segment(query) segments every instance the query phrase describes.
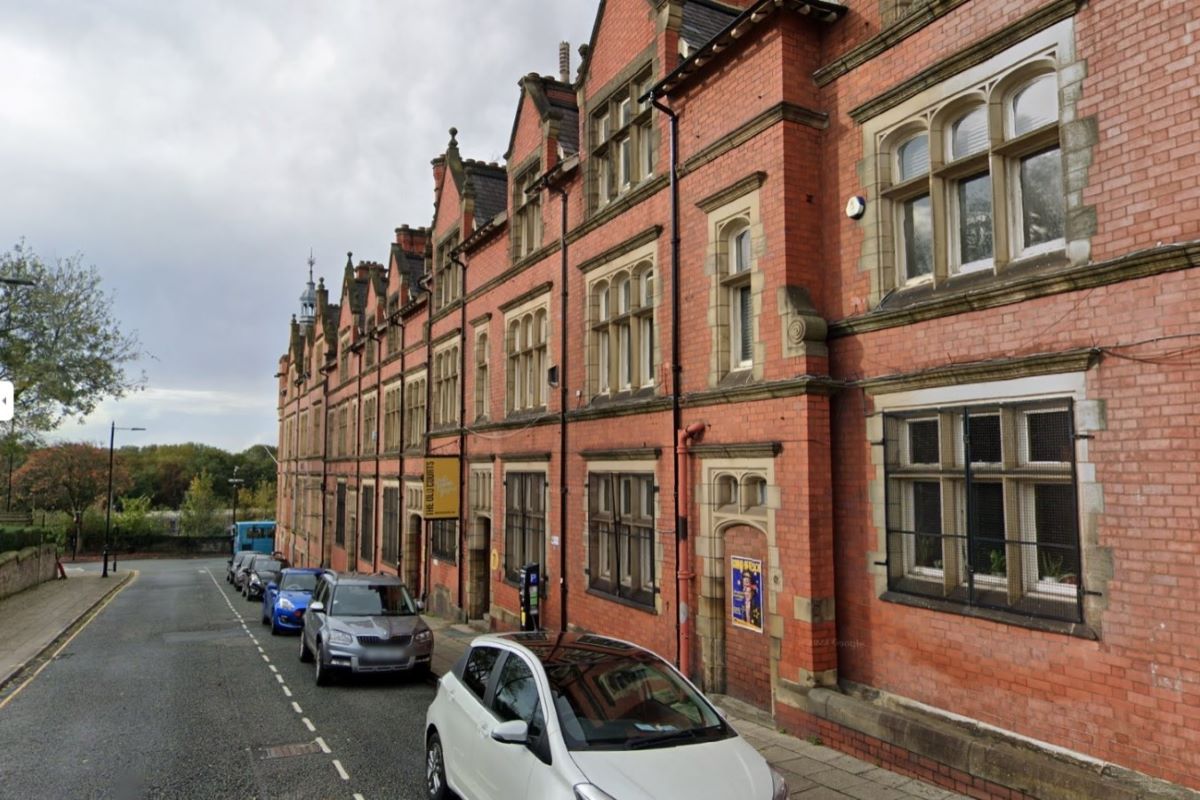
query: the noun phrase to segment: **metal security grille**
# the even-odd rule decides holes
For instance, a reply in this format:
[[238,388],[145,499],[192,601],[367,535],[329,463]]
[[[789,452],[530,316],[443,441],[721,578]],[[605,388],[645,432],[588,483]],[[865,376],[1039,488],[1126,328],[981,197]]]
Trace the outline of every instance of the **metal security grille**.
[[373,485],[366,485],[363,490],[360,523],[361,531],[359,541],[359,558],[364,561],[373,562],[374,558],[375,538],[375,510],[374,506],[375,490]]
[[546,480],[543,473],[508,473],[505,477],[506,508],[505,513],[505,572],[507,580],[518,581],[520,568],[528,563],[539,563],[544,567],[545,538]]
[[1010,611],[1030,616],[1082,622],[1083,593],[1077,495],[1073,409],[1069,400],[1048,402],[924,409],[884,415],[888,584],[891,591],[947,599],[969,605]]
[[382,531],[382,560],[389,564],[398,564],[400,557],[399,543],[400,539],[400,488],[396,486],[387,486],[383,488]]
[[654,476],[649,474],[593,472],[589,474],[588,495],[589,588],[646,605],[654,605],[655,581],[654,536]]
[[431,525],[431,547],[432,555],[439,560],[454,563],[457,559],[457,532],[458,519],[433,519]]
[[345,546],[345,523],[346,501],[346,485],[342,483],[337,484],[334,516],[335,522],[335,543],[340,546]]

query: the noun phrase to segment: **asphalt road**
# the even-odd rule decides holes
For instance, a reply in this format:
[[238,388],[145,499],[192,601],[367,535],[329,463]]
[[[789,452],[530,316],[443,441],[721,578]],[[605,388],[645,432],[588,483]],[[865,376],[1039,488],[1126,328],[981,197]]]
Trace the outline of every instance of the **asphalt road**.
[[113,599],[37,677],[0,709],[0,798],[345,798],[423,798],[423,720],[435,690],[431,684],[406,678],[341,681],[329,688],[315,687],[312,666],[299,663],[297,636],[273,636],[260,622],[260,603],[246,603],[225,581],[224,559],[122,562],[121,570],[137,568],[141,575]]

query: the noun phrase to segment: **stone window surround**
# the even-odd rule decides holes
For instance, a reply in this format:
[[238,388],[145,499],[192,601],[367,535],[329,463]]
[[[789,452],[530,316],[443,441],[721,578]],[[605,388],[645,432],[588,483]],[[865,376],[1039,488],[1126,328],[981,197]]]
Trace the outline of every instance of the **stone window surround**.
[[[395,567],[396,560],[388,561],[385,557],[389,554],[388,537],[395,534],[395,555],[399,557],[402,547],[400,534],[403,529],[404,512],[403,507],[403,491],[399,478],[381,478],[379,482],[378,503],[379,525],[377,533],[379,544],[378,552],[380,561]],[[390,488],[397,491],[396,511],[397,515],[397,530],[391,531],[384,522],[387,517],[387,492]]]
[[[379,432],[377,423],[378,417],[378,394],[376,389],[363,394],[361,398],[361,406],[363,410],[363,417],[361,425],[363,436],[363,441],[359,443],[361,455],[375,454],[378,450],[378,444]],[[367,441],[368,435],[373,433],[375,441]],[[374,405],[373,409],[368,414],[368,407]]]
[[489,320],[480,323],[473,328],[472,362],[474,366],[473,388],[474,402],[474,416],[475,420],[488,419],[490,412],[491,373],[490,366],[490,351],[491,341]]
[[[550,290],[543,292],[521,304],[505,311],[503,323],[504,341],[505,385],[505,409],[507,413],[515,413],[544,410],[549,397],[548,385],[546,381],[546,372],[550,364],[554,363],[554,338],[552,333],[550,301]],[[509,362],[513,357],[514,351],[510,349],[510,327],[515,323],[520,324],[525,316],[529,316],[535,323],[540,312],[544,314],[546,322],[546,336],[544,344],[545,351],[539,375],[535,370],[535,378],[540,381],[542,403],[533,405],[522,404],[518,406],[514,394],[515,387],[510,376]],[[523,353],[532,352],[537,349],[532,346],[516,352]],[[528,387],[522,382],[523,391],[528,396]]]
[[[990,117],[1001,116],[1010,91],[1041,72],[1056,71],[1059,85],[1059,140],[1063,158],[1065,244],[1057,259],[1075,265],[1086,263],[1090,257],[1090,238],[1094,224],[1094,210],[1083,205],[1082,196],[1091,159],[1091,142],[1068,131],[1080,122],[1076,110],[1086,63],[1076,61],[1073,19],[1068,18],[916,95],[862,124],[864,158],[859,165],[859,175],[868,198],[868,212],[861,222],[864,234],[860,268],[871,275],[869,305],[873,309],[892,292],[929,281],[904,281],[899,277],[898,238],[894,229],[895,204],[885,198],[896,148],[912,134],[920,119],[945,119],[969,97],[986,98]],[[993,144],[990,174],[997,183],[992,194],[1005,197],[1005,209],[994,205],[995,273],[1001,274],[1007,266],[1042,261],[1046,255],[1008,259],[1009,225],[1001,225],[1001,215],[1007,217],[1008,191],[1001,194],[1008,170],[996,166],[1005,159],[995,152],[1006,148]],[[948,274],[944,218],[934,220],[935,284],[951,283],[961,276]]]
[[[550,466],[546,461],[514,461],[505,461],[502,466],[502,475],[501,508],[493,512],[496,518],[502,521],[507,519],[507,477],[509,473],[539,473],[543,475],[546,495],[545,502],[545,530],[543,559],[539,562],[542,566],[541,575],[545,587],[549,570],[549,555],[551,548],[551,509]],[[503,555],[506,551],[508,533],[506,525],[502,525],[501,561],[500,568],[503,582],[511,586],[516,586],[515,582],[511,581],[505,573]]]
[[[1104,429],[1103,401],[1091,400],[1086,395],[1086,372],[1066,372],[1022,378],[909,390],[872,396],[873,407],[866,423],[873,475],[868,487],[875,547],[867,555],[866,569],[874,577],[874,595],[881,598],[888,594],[886,519],[885,495],[886,491],[883,416],[885,412],[909,411],[956,405],[988,404],[1046,400],[1074,400],[1075,432],[1077,436]],[[1112,576],[1106,549],[1099,546],[1098,521],[1104,509],[1102,485],[1096,481],[1096,464],[1090,460],[1088,438],[1076,438],[1076,477],[1079,507],[1078,527],[1085,589],[1084,620],[1088,630],[1082,634],[1090,637],[1099,630],[1108,582]],[[989,616],[983,610],[954,603],[937,603],[936,610],[972,616],[993,617],[1006,623],[1053,631],[1071,632],[1068,625],[998,612]]]
[[[748,526],[764,533],[767,547],[767,562],[764,566],[765,579],[764,632],[771,640],[771,685],[774,690],[780,677],[779,655],[782,651],[785,616],[778,607],[777,594],[784,586],[782,561],[779,549],[776,525],[776,511],[780,504],[774,458],[700,458],[700,481],[695,488],[695,502],[700,512],[699,527],[693,539],[699,580],[694,612],[700,644],[703,690],[708,691],[723,690],[725,685],[725,621],[728,616],[729,597],[725,585],[728,575],[723,531],[736,525]],[[748,478],[764,481],[766,486],[766,506],[747,510],[719,506],[717,502],[718,481],[724,476],[734,476],[741,485]],[[811,675],[785,676],[803,685],[813,685]]]
[[[640,295],[639,278],[647,269],[655,273],[652,285],[652,308],[651,325],[654,332],[652,358],[655,367],[663,363],[658,333],[663,281],[657,265],[658,242],[652,242],[623,254],[604,265],[591,268],[587,274],[585,317],[586,342],[585,355],[588,394],[591,398],[601,394],[612,396],[655,386],[659,383],[657,374],[651,370],[651,384],[641,385],[641,351],[638,299]],[[630,332],[634,361],[630,364],[631,384],[629,389],[620,389],[617,364],[619,360],[617,343],[613,331],[615,326],[609,326],[609,390],[602,392],[599,387],[599,349],[597,335],[594,329],[598,322],[596,287],[605,281],[610,289],[608,315],[610,322],[623,315],[618,314],[615,294],[611,291],[615,280],[622,273],[627,273],[631,282]]]
[[[458,425],[459,409],[459,382],[463,377],[459,374],[462,340],[460,336],[454,336],[432,348],[431,363],[433,367],[433,390],[431,399],[434,413],[430,416],[433,429]],[[453,396],[445,397],[440,396],[441,390],[449,390]],[[439,374],[438,364],[443,365]],[[453,355],[449,359],[445,358],[448,354]]]
[[660,615],[664,610],[661,590],[664,579],[664,561],[665,555],[663,538],[658,529],[658,522],[663,519],[663,493],[659,490],[660,482],[658,472],[659,462],[655,459],[641,460],[588,460],[586,466],[587,474],[584,481],[584,494],[582,502],[584,512],[582,564],[586,566],[590,561],[589,537],[586,532],[590,530],[590,506],[586,490],[590,483],[590,472],[650,474],[654,476],[654,524],[655,537],[653,557],[656,582],[653,607],[623,599],[607,593],[586,588],[587,594],[644,611]]
[[411,449],[420,447],[426,434],[425,425],[426,394],[425,385],[427,374],[425,367],[403,376],[404,395],[402,399],[404,403],[404,422],[401,434],[401,445],[403,449]]
[[[767,353],[760,331],[760,324],[765,304],[766,277],[760,265],[766,246],[760,206],[760,182],[745,184],[745,192],[729,199],[719,206],[708,210],[708,243],[704,270],[710,279],[708,323],[713,335],[708,385],[714,388],[729,376],[746,375],[755,380],[763,379]],[[731,283],[740,284],[748,278],[739,276],[730,281],[728,248],[730,236],[744,225],[749,228],[751,239],[751,263],[747,272],[751,293],[752,325],[752,361],[749,367],[733,369],[731,350],[733,339],[731,327],[732,317],[729,300]]]
[[[510,232],[511,244],[511,259],[513,264],[541,248],[543,235],[543,222],[541,206],[541,191],[526,193],[541,172],[540,154],[535,154],[511,170],[512,202],[513,212],[511,218]],[[532,237],[532,241],[526,241],[527,235]]]
[[[648,101],[641,111],[636,106],[635,86],[643,85],[649,87],[653,82],[657,67],[653,44],[611,80],[587,102],[586,108],[580,108],[588,157],[585,162],[588,189],[587,208],[590,214],[599,211],[651,178],[656,164],[658,135],[654,121],[654,109]],[[609,186],[609,198],[601,197],[602,182],[600,168],[609,169],[612,147],[625,130],[632,143],[630,147],[633,160],[630,185],[622,187]],[[618,97],[624,91],[631,99],[630,121],[625,127],[618,123]],[[650,149],[651,171],[642,175],[640,161],[643,147],[638,140],[643,137],[650,139],[644,146]],[[598,133],[598,119],[607,113],[609,117],[609,136],[601,142]],[[609,181],[615,183],[619,181],[615,168],[609,172]]]

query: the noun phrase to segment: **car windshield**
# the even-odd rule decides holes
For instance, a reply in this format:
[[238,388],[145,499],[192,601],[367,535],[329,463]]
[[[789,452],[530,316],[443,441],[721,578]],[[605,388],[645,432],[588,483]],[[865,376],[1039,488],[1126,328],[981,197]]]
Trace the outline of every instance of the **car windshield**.
[[284,572],[281,579],[281,589],[285,591],[299,591],[311,593],[315,587],[317,575],[313,573],[300,573]]
[[545,664],[555,708],[568,749],[629,749],[678,745],[725,738],[733,735],[732,730],[705,700],[661,659],[645,651],[617,654],[572,648],[579,656]]
[[278,560],[266,559],[256,560],[254,564],[254,570],[260,573],[273,572],[278,572],[282,567],[281,563]]
[[405,587],[401,585],[391,584],[346,584],[337,587],[334,593],[330,613],[335,616],[402,616],[413,615],[417,613],[415,606]]

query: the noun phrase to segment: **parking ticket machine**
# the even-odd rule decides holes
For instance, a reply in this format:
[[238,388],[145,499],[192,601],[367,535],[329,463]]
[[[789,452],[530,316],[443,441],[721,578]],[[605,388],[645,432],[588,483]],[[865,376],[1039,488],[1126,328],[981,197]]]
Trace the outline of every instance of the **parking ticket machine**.
[[520,568],[519,577],[521,629],[525,631],[531,631],[540,630],[540,608],[542,596],[540,565],[536,563],[529,563]]

